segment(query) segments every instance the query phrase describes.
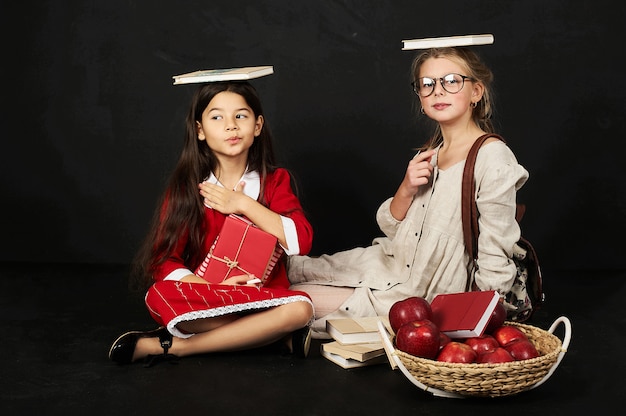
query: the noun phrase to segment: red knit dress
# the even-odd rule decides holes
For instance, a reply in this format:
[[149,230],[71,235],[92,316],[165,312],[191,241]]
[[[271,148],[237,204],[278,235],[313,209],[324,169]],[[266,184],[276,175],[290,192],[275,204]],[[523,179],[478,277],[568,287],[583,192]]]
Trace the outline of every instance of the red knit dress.
[[[194,335],[182,332],[175,326],[179,323],[196,319],[215,317],[235,313],[249,313],[293,302],[303,301],[311,303],[309,296],[304,292],[290,290],[284,261],[278,261],[266,283],[261,287],[238,285],[229,285],[190,283],[172,280],[164,280],[169,274],[178,269],[195,270],[198,265],[185,264],[182,259],[187,241],[180,241],[170,258],[162,264],[153,276],[155,283],[148,289],[145,300],[149,312],[158,324],[166,326],[173,335],[184,338]],[[288,171],[279,168],[266,177],[264,194],[269,209],[292,220],[295,226],[299,245],[299,253],[290,254],[308,254],[312,244],[312,228],[305,216],[299,200],[292,190]],[[206,206],[204,212],[207,226],[204,251],[208,253],[227,216]]]

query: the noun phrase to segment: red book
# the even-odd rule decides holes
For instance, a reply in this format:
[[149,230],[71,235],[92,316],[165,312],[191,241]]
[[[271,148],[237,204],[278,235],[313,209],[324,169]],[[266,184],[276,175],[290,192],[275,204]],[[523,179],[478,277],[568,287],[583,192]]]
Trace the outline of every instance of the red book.
[[220,232],[203,263],[196,269],[195,274],[210,282],[219,284],[226,278],[238,275],[251,274],[260,279],[262,285],[266,282],[274,266],[285,250],[277,243],[277,238],[257,227],[245,218],[235,215],[228,215]]
[[433,317],[433,321],[439,328],[441,332],[443,332],[451,338],[466,338],[480,336],[482,335],[499,300],[499,293],[493,291],[476,291],[446,294],[437,295],[431,302],[431,306]]

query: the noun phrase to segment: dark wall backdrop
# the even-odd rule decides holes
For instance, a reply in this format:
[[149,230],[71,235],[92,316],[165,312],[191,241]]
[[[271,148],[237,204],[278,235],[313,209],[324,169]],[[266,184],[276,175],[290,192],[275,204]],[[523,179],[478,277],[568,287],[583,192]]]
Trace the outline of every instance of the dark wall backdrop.
[[506,1],[501,0],[429,2],[412,0],[380,1],[220,1],[78,1],[3,2],[0,6],[3,37],[2,149],[0,153],[0,193],[2,200],[0,261],[128,263],[145,233],[158,195],[180,151],[185,113],[193,86],[172,86],[172,75],[200,69],[274,64],[275,75],[254,81],[262,96],[275,137],[280,162],[293,171],[300,186],[302,200],[316,229],[314,255],[367,244],[380,234],[375,222],[376,207],[395,191],[415,147],[421,144],[429,131],[416,114],[409,85],[409,67],[415,52],[401,50],[401,39],[476,33],[494,33],[496,43],[479,49],[496,74],[496,123],[523,165],[530,171],[530,179],[519,196],[529,207],[522,225],[524,234],[535,244],[545,269],[624,269],[626,163],[623,154],[626,83],[623,72],[626,7],[624,2],[601,0],[586,2],[540,0]]

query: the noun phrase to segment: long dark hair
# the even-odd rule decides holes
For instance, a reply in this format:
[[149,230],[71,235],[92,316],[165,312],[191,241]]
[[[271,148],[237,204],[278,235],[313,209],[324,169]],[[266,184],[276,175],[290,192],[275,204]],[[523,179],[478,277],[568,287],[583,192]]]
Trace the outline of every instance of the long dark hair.
[[248,171],[259,171],[261,179],[261,189],[259,202],[264,203],[264,178],[276,169],[272,135],[263,111],[260,99],[256,90],[249,82],[243,81],[202,84],[195,90],[186,119],[184,142],[180,156],[157,206],[150,229],[134,260],[131,275],[131,287],[139,290],[151,285],[153,272],[169,257],[181,238],[185,238],[187,242],[184,257],[185,262],[191,269],[200,264],[206,254],[203,250],[205,235],[205,222],[203,201],[196,186],[218,168],[218,160],[206,142],[198,139],[197,122],[201,122],[203,112],[217,94],[226,91],[241,95],[253,111],[255,118],[263,116],[265,120],[262,130],[255,139],[248,153]]
[[[420,75],[420,70],[422,65],[427,59],[434,58],[445,58],[457,62],[466,68],[468,76],[482,83],[484,87],[483,97],[472,110],[472,119],[481,129],[488,133],[494,133],[494,127],[491,120],[494,108],[493,103],[494,98],[491,85],[493,81],[493,73],[481,59],[479,55],[472,49],[467,47],[449,47],[447,48],[434,48],[426,50],[416,56],[413,61],[411,69],[412,81],[417,81]],[[443,140],[442,132],[438,123],[430,140],[421,148],[422,150],[437,147]]]

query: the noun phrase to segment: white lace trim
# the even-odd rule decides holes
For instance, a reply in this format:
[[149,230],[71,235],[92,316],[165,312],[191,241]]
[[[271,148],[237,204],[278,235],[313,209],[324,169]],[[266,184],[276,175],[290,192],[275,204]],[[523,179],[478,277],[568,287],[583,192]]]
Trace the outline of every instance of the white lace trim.
[[[173,335],[180,338],[188,338],[195,335],[181,332],[176,326],[178,323],[205,318],[209,318],[258,309],[264,309],[300,301],[306,301],[313,307],[311,300],[307,297],[302,295],[294,295],[294,296],[250,302],[232,305],[228,305],[211,309],[189,312],[176,317],[167,323],[167,330]],[[309,324],[313,322],[313,317]]]

